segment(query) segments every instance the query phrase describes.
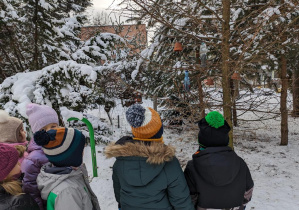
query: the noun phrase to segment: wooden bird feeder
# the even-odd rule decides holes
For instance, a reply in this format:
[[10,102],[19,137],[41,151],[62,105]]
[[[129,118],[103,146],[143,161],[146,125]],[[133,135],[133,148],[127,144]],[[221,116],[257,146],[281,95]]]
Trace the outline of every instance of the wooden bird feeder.
[[137,94],[136,92],[135,102],[140,103],[142,102],[142,94],[138,92]]
[[206,85],[210,85],[208,86],[213,85],[214,85],[214,82],[212,78],[208,78],[206,81]]
[[241,77],[239,73],[236,72],[235,71],[231,77],[231,79],[236,80],[241,80]]
[[182,44],[180,42],[176,42],[174,46],[174,51],[182,51],[183,49]]

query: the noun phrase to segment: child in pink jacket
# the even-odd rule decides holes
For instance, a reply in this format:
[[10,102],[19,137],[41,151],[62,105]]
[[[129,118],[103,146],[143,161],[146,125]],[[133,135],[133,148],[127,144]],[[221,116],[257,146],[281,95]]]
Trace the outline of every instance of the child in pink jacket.
[[[40,192],[38,189],[36,180],[41,168],[44,164],[48,163],[48,159],[43,152],[42,147],[37,145],[32,138],[28,146],[28,150],[29,155],[26,157],[21,166],[22,172],[24,173],[23,184],[23,189],[24,193],[30,194],[35,200],[38,204],[41,210],[45,209],[46,201],[43,201],[41,197]],[[32,132],[34,133],[41,130],[49,130],[58,127],[59,123],[57,114],[54,109],[48,106],[44,105],[32,104],[28,104],[26,108],[26,112]]]

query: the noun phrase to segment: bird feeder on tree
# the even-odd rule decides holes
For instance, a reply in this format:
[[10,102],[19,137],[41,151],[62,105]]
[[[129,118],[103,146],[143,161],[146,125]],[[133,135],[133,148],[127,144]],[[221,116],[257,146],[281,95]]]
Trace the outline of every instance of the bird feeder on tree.
[[135,102],[140,103],[142,103],[142,94],[138,92],[137,92],[135,96]]
[[231,79],[236,80],[241,80],[241,77],[239,73],[238,72],[234,72],[232,76],[231,75]]
[[214,82],[212,78],[207,78],[206,83],[206,85],[210,85],[208,86],[213,85],[214,85]]
[[185,70],[184,86],[184,88],[186,92],[190,92],[190,83],[189,74],[188,70]]
[[176,42],[174,46],[174,51],[182,51],[183,49],[182,44],[180,42]]
[[200,46],[200,55],[201,67],[206,67],[207,63],[207,55],[208,49],[205,43],[203,41]]

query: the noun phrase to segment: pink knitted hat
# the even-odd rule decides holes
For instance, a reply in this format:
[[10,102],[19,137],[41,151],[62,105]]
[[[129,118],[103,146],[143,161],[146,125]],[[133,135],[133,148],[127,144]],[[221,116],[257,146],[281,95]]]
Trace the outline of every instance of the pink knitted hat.
[[3,181],[16,165],[18,161],[19,155],[18,151],[13,147],[1,144],[0,145],[0,181]]
[[31,127],[32,132],[34,133],[38,131],[47,125],[52,124],[50,123],[55,123],[59,125],[59,122],[57,112],[56,114],[55,110],[50,107],[45,105],[33,104],[28,104],[26,108],[26,113],[28,117],[29,123]]

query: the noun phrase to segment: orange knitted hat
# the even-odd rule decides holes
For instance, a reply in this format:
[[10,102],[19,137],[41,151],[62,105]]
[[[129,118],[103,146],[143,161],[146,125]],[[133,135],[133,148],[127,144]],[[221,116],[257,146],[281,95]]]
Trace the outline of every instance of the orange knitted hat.
[[126,117],[131,127],[134,138],[132,138],[136,140],[149,141],[155,141],[162,142],[163,138],[162,136],[163,132],[163,127],[161,119],[159,115],[156,111],[149,107],[145,108],[138,104],[135,104],[130,107],[129,108],[126,113]]

